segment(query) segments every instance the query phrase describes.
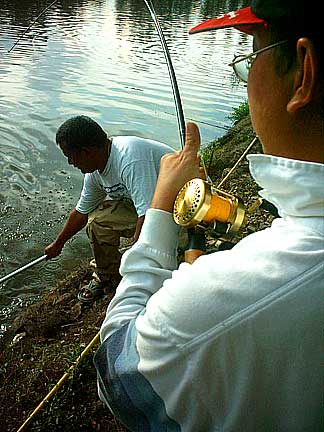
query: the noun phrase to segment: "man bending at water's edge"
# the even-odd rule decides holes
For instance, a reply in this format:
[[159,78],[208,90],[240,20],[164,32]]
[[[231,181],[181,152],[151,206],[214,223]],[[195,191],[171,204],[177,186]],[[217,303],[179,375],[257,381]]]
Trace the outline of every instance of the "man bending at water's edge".
[[69,163],[80,170],[84,175],[83,187],[80,198],[75,208],[71,211],[63,228],[54,241],[44,249],[49,258],[54,258],[60,254],[65,243],[85,226],[92,249],[94,257],[91,263],[94,268],[93,280],[89,284],[82,288],[78,296],[80,300],[85,302],[90,301],[103,294],[105,289],[116,286],[120,279],[119,266],[121,257],[120,246],[120,237],[129,238],[131,242],[136,242],[139,236],[146,212],[150,204],[158,175],[161,157],[166,153],[173,152],[172,148],[159,142],[132,136],[118,136],[109,138],[100,125],[90,118],[85,116],[78,116],[69,119],[60,126],[56,135],[56,141]]

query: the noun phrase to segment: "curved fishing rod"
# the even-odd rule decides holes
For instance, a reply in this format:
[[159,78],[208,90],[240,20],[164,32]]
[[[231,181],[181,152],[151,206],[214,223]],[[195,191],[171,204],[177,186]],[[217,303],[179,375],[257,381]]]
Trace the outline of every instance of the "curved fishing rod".
[[[186,183],[179,192],[175,202],[173,216],[176,223],[188,229],[189,245],[188,249],[185,254],[185,261],[191,263],[200,255],[206,252],[205,231],[209,225],[213,229],[219,238],[225,241],[234,235],[246,221],[245,214],[245,209],[242,202],[234,196],[223,191],[214,186],[207,173],[203,159],[201,158],[202,165],[204,169],[207,181],[200,179],[194,179]],[[184,148],[185,138],[185,123],[181,100],[176,78],[169,51],[160,25],[151,0],[143,0],[149,10],[157,30],[164,53],[168,68],[172,86],[181,141],[181,147]],[[234,166],[226,178],[235,170],[255,142],[257,138],[255,138]]]
[[[185,139],[185,122],[181,99],[176,77],[171,58],[164,36],[151,0],[144,0],[145,3],[151,15],[157,31],[163,50],[167,65],[172,86],[173,93],[177,117],[180,139],[181,149],[184,149]],[[187,229],[188,235],[188,248],[185,254],[185,260],[190,263],[191,263],[200,255],[206,252],[206,246],[204,233],[198,232],[197,227],[191,227]],[[208,177],[203,159],[201,159],[206,177]]]
[[166,61],[167,65],[172,86],[177,116],[181,147],[182,148],[184,147],[185,139],[185,121],[184,116],[181,99],[176,77],[167,44],[153,5],[151,0],[144,0],[145,3],[151,15],[157,31],[162,47]]

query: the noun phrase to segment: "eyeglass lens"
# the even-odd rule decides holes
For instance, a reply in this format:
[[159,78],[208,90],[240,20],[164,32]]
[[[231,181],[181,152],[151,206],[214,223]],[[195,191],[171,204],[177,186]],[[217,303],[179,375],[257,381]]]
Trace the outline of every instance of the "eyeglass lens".
[[[248,79],[249,72],[251,67],[251,59],[245,59],[243,60],[238,62],[234,64],[233,63],[233,68],[236,75],[240,80],[246,83],[247,83]],[[240,58],[236,58],[236,62],[238,59]]]

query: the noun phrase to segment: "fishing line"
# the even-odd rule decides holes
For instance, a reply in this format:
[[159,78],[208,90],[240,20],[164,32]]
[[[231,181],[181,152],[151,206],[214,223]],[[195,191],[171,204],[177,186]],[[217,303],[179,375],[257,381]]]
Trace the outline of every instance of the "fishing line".
[[8,51],[9,54],[17,45],[24,36],[33,26],[44,13],[51,8],[54,4],[58,2],[58,0],[54,0],[51,4],[44,9],[42,11],[36,18],[21,35],[13,45]]
[[221,181],[217,186],[217,188],[220,188],[230,176],[237,168],[242,161],[243,159],[248,153],[252,147],[258,139],[258,138],[259,137],[255,136],[237,161],[227,174]]
[[[203,124],[207,126],[208,126],[220,129],[227,131],[228,131],[232,128],[229,126],[222,126],[214,124],[212,124],[208,122],[187,117],[187,119],[196,123]],[[169,112],[163,111],[163,113],[172,116],[176,115],[174,114]]]

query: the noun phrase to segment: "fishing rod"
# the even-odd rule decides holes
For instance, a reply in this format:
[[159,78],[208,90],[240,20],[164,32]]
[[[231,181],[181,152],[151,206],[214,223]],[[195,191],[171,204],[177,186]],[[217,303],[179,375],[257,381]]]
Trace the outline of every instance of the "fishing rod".
[[45,259],[49,257],[45,254],[46,255],[41,256],[38,258],[17,269],[9,274],[1,278],[0,279],[0,284],[1,284],[8,280],[12,277],[15,276],[20,273],[27,269],[32,267],[37,264],[45,260]]
[[[166,41],[152,2],[151,0],[144,0],[145,3],[150,13],[156,28],[164,54],[168,69],[173,92],[179,131],[181,148],[184,149],[185,139],[185,122],[182,104],[179,89],[171,58]],[[204,253],[206,249],[205,244],[205,239],[204,234],[198,232],[197,228],[192,228],[192,227],[187,230],[188,234],[188,246],[185,255],[185,260],[188,262],[193,262],[196,257]],[[203,163],[203,167],[207,179],[207,172],[203,160],[201,160]],[[192,252],[194,248],[195,252]]]
[[[188,247],[185,253],[185,261],[191,263],[200,255],[206,252],[205,237],[205,230],[211,228],[218,238],[225,241],[231,237],[238,231],[245,221],[245,210],[243,205],[240,200],[232,195],[220,190],[214,186],[206,171],[204,161],[201,159],[207,181],[197,178],[191,180],[184,185],[177,195],[174,205],[173,216],[176,223],[184,227],[188,228],[188,236],[189,240]],[[182,105],[176,77],[171,58],[164,36],[151,0],[144,0],[145,3],[149,10],[157,30],[164,53],[168,68],[174,96],[181,141],[181,147],[184,148],[185,132],[185,123]],[[254,145],[250,144],[249,148]]]
[[157,31],[165,57],[168,69],[172,87],[176,110],[180,138],[181,148],[183,149],[185,142],[185,122],[181,99],[176,77],[171,58],[170,54],[163,32],[156,14],[153,4],[150,0],[144,0],[145,3],[151,15]]

